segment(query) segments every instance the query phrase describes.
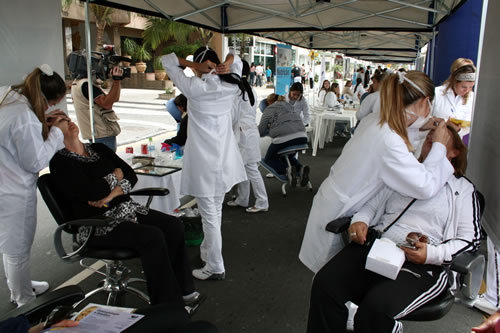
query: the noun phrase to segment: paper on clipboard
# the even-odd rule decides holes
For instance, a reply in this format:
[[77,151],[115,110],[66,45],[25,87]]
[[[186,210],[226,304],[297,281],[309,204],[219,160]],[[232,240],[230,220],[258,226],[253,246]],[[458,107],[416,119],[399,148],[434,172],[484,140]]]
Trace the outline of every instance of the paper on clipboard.
[[130,308],[120,308],[94,304],[89,304],[72,319],[79,320],[79,325],[75,327],[63,328],[54,328],[45,330],[42,332],[73,333],[119,333],[131,326],[144,317],[144,315],[130,313],[136,309]]

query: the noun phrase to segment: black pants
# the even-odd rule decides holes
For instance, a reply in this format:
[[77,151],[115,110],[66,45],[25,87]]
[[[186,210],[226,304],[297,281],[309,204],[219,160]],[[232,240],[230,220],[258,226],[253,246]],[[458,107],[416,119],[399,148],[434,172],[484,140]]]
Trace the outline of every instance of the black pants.
[[139,252],[147,283],[151,304],[158,304],[168,302],[182,302],[181,296],[194,292],[194,287],[189,260],[185,249],[184,236],[184,229],[181,219],[150,209],[148,215],[137,214],[138,224],[130,222],[121,223],[107,235],[95,237],[89,241],[89,247],[106,249],[121,248],[132,249]]
[[[264,162],[265,162],[271,167],[279,174],[285,174],[287,166],[288,166],[284,158],[280,157],[278,154],[279,151],[285,148],[296,145],[307,144],[307,138],[298,138],[290,140],[280,144],[271,144],[264,158]],[[301,168],[301,164],[293,155],[289,155],[289,160],[291,165],[295,167],[298,172]]]
[[365,269],[366,258],[369,251],[367,247],[351,243],[347,246],[326,264],[315,276],[312,287],[307,331],[311,333],[334,332],[345,332],[348,315],[348,311],[345,302],[350,301],[359,306],[354,321],[354,332],[395,332],[402,331],[402,325],[399,319],[440,294],[448,287],[447,273],[441,266],[413,264],[407,261],[402,267],[421,275],[420,279],[405,271],[401,270],[395,281]]
[[219,331],[211,324],[204,321],[192,321],[183,306],[179,306],[178,304],[167,303],[148,307],[143,309],[139,309],[135,312],[146,316],[124,332],[127,333],[201,333],[216,333]]

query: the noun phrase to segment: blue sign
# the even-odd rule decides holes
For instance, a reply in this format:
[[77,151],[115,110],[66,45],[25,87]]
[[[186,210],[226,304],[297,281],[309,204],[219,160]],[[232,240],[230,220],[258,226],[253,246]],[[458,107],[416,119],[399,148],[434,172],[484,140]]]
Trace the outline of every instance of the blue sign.
[[276,69],[276,84],[275,93],[279,95],[284,95],[288,93],[290,85],[291,79],[292,51],[290,45],[278,44],[277,47],[277,53],[276,62],[277,60]]

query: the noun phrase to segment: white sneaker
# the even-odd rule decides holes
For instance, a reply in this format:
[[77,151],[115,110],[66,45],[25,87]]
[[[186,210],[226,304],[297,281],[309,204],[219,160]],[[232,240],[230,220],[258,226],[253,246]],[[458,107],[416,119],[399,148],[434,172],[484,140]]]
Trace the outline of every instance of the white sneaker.
[[266,208],[258,208],[255,206],[253,206],[248,208],[247,207],[246,212],[251,213],[266,212],[269,210]]
[[272,178],[275,176],[271,173],[267,173],[266,176],[266,178]]
[[49,286],[48,282],[42,281],[31,281],[32,289],[33,287],[33,292],[38,296],[48,291],[49,287]]
[[491,315],[497,311],[498,309],[496,306],[487,300],[484,294],[480,295],[479,295],[475,302],[473,306],[478,309],[490,315]]
[[245,208],[248,206],[243,206],[239,204],[234,200],[230,200],[232,201],[227,201],[226,204],[231,207],[241,207]]
[[225,278],[225,272],[220,273],[216,273],[210,272],[204,265],[204,267],[200,269],[196,269],[192,271],[192,276],[200,280],[224,280]]

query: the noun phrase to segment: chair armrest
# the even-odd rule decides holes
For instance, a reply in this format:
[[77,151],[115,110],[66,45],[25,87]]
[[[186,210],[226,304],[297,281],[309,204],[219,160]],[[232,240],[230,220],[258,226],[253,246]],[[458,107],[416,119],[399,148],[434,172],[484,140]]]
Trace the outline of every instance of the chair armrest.
[[167,188],[155,187],[153,188],[145,188],[133,191],[129,193],[129,195],[146,196],[164,196],[169,194],[169,190]]
[[341,233],[345,231],[349,228],[352,218],[352,216],[348,216],[350,217],[342,217],[334,220],[328,223],[325,228],[326,230],[327,231],[338,234],[339,233]]
[[485,265],[485,260],[484,256],[476,253],[464,252],[457,256],[453,261],[450,268],[452,270],[461,274],[460,279],[461,284],[460,291],[463,296],[468,299],[471,300],[475,299],[479,292],[479,291],[483,277]]
[[85,295],[81,288],[76,285],[72,285],[64,287],[49,292],[43,295],[39,296],[34,300],[1,316],[0,320],[5,320],[11,317],[16,317],[20,315],[26,316],[31,325],[37,324],[41,320],[45,319],[56,306],[63,305],[71,305],[83,299]]
[[[95,232],[95,227],[100,226],[105,226],[115,220],[112,218],[101,216],[97,217],[89,218],[70,221],[59,226],[56,230],[54,234],[54,243],[55,249],[60,258],[65,261],[71,261],[71,262],[79,260],[79,254],[85,249],[88,242],[91,239]],[[90,226],[90,231],[89,236],[81,246],[73,252],[67,253],[63,245],[62,237],[62,233],[68,226]]]

